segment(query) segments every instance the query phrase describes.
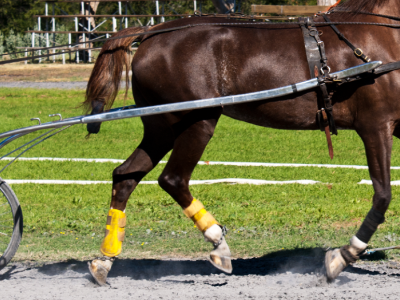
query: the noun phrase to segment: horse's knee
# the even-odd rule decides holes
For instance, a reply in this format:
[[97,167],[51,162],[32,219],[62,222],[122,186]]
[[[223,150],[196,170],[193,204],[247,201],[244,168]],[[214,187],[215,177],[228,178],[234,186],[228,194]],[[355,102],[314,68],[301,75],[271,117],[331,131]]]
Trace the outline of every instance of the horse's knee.
[[180,176],[169,174],[161,174],[159,178],[158,177],[158,182],[161,188],[170,194],[173,194],[179,191],[180,191],[188,186],[188,182]]

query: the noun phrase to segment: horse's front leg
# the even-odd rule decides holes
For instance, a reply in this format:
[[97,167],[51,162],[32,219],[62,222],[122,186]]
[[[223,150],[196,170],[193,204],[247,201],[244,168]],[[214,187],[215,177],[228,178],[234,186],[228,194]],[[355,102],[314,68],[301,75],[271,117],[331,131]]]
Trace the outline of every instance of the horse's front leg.
[[369,126],[364,126],[361,130],[357,130],[364,143],[366,152],[370,176],[373,183],[374,192],[372,208],[368,213],[357,233],[350,240],[350,245],[343,246],[339,249],[331,250],[326,253],[325,262],[326,273],[328,281],[334,280],[345,267],[359,259],[359,255],[367,248],[369,241],[379,226],[385,220],[384,215],[389,206],[391,199],[390,172],[390,166],[392,143],[392,136],[394,128],[393,123],[387,123],[379,125],[374,123]]

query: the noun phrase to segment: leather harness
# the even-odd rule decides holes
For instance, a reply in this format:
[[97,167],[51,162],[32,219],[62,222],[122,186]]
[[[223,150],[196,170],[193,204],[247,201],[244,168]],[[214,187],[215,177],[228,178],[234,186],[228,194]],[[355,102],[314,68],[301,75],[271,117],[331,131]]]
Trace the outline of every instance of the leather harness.
[[333,160],[333,149],[330,133],[337,135],[337,129],[333,118],[332,109],[333,111],[332,102],[326,84],[329,77],[330,69],[327,64],[327,60],[324,43],[319,36],[320,34],[311,18],[299,18],[299,21],[303,34],[307,59],[309,66],[311,79],[318,78],[319,86],[319,91],[317,91],[318,107],[317,118],[321,131],[325,131],[330,156]]
[[[327,84],[332,84],[339,85],[351,81],[362,79],[372,74],[363,75],[339,81],[333,79],[330,75],[330,68],[327,63],[327,59],[324,42],[319,37],[322,33],[318,31],[314,22],[310,17],[299,18],[299,24],[302,30],[311,79],[318,78],[319,86],[317,93],[317,101],[318,105],[317,116],[317,120],[321,131],[324,131],[326,135],[330,157],[333,159],[333,150],[331,138],[331,133],[337,135],[337,130],[333,116],[332,98],[333,92],[328,92]],[[354,46],[338,29],[329,18],[325,12],[322,16],[338,36],[342,40],[352,49],[356,57],[366,62],[372,61],[361,49]],[[400,62],[393,62],[382,66],[374,70],[373,74],[377,75],[395,70],[400,69]]]

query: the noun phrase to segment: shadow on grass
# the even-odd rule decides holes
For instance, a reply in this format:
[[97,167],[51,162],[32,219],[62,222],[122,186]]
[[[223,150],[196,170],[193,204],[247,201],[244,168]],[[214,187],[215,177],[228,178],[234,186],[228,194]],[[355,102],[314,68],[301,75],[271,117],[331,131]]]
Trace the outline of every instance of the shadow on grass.
[[[307,248],[303,249],[284,250],[273,252],[262,257],[249,259],[235,259],[233,262],[233,271],[232,275],[241,276],[254,275],[261,276],[278,274],[288,272],[296,274],[310,274],[323,275],[323,264],[325,252],[322,248]],[[135,280],[157,280],[167,276],[192,275],[201,275],[224,274],[215,268],[206,260],[181,260],[177,259],[169,260],[143,259],[117,259],[114,264],[112,269],[109,274],[108,278],[115,278],[123,276],[129,277]],[[41,266],[33,267],[43,274],[50,276],[60,275],[70,270],[83,274],[87,274],[86,278],[92,280],[91,276],[88,271],[87,262],[75,260],[70,260],[65,262],[47,263]],[[358,274],[379,275],[381,272],[365,270],[354,266],[350,266],[345,270],[348,272]],[[13,273],[12,265],[11,269],[7,271],[6,276],[0,276],[0,280],[9,279]],[[191,279],[186,281],[178,281],[184,283],[192,283]],[[392,274],[392,276],[400,276],[400,274]]]

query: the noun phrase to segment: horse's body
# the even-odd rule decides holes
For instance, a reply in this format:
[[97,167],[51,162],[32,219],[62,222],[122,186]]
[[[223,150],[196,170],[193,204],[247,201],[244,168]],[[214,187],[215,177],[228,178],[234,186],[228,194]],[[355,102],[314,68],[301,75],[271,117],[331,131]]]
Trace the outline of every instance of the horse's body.
[[[307,80],[310,76],[301,29],[298,25],[283,24],[279,25],[245,25],[239,26],[219,25],[215,23],[239,23],[233,20],[205,17],[193,17],[152,26],[151,31],[202,23],[211,24],[156,34],[149,34],[139,38],[141,43],[132,61],[132,85],[135,102],[139,107],[247,93],[279,87]],[[185,209],[191,206],[193,198],[188,187],[190,176],[211,137],[221,114],[243,121],[262,126],[283,129],[315,130],[319,128],[316,117],[317,103],[315,90],[270,100],[229,106],[143,117],[144,131],[143,141],[126,162],[115,170],[111,208],[124,211],[129,196],[143,177],[172,149],[171,157],[159,179],[160,186],[166,191]],[[394,71],[386,74],[365,79],[339,87],[333,97],[333,114],[338,129],[352,129],[357,131],[365,145],[370,173],[374,188],[373,208],[379,216],[384,214],[391,200],[390,177],[390,159],[393,135],[400,137],[400,128],[396,127],[400,119],[400,102],[397,98],[400,90],[400,71]],[[106,42],[97,61],[88,86],[86,104],[96,113],[111,105],[116,93],[121,76],[123,65],[127,60],[125,52],[136,37]],[[386,63],[400,60],[400,33],[398,29],[366,25],[337,25],[344,35],[374,60],[380,60]],[[333,72],[348,68],[361,63],[346,44],[342,42],[329,26],[318,26],[327,51],[328,63]],[[349,0],[342,8],[366,10],[376,13],[400,16],[400,3],[396,0]],[[328,17],[333,21],[352,21],[383,23],[399,23],[385,18],[363,14],[333,13]],[[116,36],[144,32],[148,29],[131,28],[120,31]],[[367,243],[370,237],[368,233],[363,242]],[[322,22],[324,18],[320,17],[314,21]]]

